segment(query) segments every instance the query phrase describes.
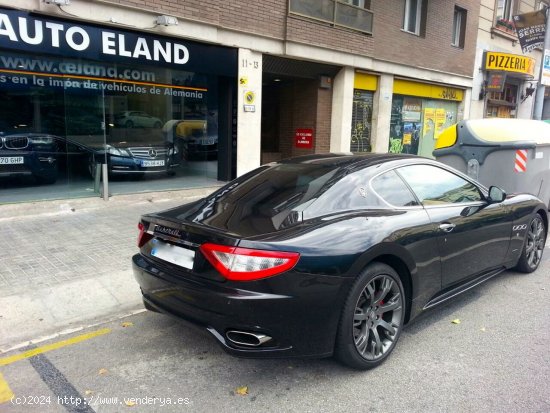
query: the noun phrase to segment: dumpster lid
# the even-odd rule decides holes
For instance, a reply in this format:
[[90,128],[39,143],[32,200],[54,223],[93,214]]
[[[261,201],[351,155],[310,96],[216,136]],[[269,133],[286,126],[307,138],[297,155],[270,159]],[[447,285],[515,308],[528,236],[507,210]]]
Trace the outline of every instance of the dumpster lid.
[[537,144],[546,144],[550,145],[550,124],[538,120],[520,119],[491,118],[489,119],[479,119],[463,121],[477,139],[491,143],[508,142],[517,142],[526,141],[533,142]]

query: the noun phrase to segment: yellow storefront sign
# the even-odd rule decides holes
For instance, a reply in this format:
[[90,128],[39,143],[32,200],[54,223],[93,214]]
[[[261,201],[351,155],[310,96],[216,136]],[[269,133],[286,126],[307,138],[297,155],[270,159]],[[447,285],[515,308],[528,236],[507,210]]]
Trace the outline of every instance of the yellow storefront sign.
[[376,91],[378,87],[378,77],[374,75],[356,72],[354,80],[354,88],[364,90]]
[[464,91],[461,89],[451,87],[411,81],[400,79],[394,79],[393,93],[402,95],[422,97],[443,100],[462,101],[464,96]]
[[532,77],[534,76],[535,68],[535,59],[527,56],[495,52],[486,51],[484,58],[484,69],[487,70],[507,72],[518,73]]

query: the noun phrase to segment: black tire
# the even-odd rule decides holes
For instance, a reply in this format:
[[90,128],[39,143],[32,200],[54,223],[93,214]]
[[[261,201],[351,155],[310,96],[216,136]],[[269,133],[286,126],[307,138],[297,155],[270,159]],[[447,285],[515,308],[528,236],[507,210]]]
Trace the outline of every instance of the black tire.
[[546,228],[542,217],[537,213],[530,222],[527,228],[522,253],[515,268],[518,271],[526,273],[530,273],[536,270],[541,262],[546,240]]
[[379,263],[372,263],[360,274],[351,289],[344,305],[340,320],[336,339],[335,356],[343,363],[355,369],[364,370],[376,367],[386,360],[395,347],[404,325],[405,305],[406,301],[403,287],[399,276],[394,269],[385,264]]
[[132,128],[134,127],[134,123],[130,120],[128,120],[127,122],[126,120],[125,127],[128,128]]
[[153,127],[156,129],[160,129],[162,126],[161,122],[155,122]]

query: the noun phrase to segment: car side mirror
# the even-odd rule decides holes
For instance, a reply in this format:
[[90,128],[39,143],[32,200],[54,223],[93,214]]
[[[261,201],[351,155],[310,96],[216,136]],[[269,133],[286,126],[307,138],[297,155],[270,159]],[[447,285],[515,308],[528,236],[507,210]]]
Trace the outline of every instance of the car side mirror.
[[506,198],[506,193],[500,188],[495,186],[491,186],[489,189],[489,195],[488,199],[489,203],[498,203],[503,202]]

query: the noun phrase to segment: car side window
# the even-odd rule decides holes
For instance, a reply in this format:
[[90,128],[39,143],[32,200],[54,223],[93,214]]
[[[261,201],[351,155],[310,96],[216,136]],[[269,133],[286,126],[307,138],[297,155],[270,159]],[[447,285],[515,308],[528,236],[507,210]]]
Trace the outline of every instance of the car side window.
[[419,204],[410,190],[405,184],[401,178],[395,171],[392,170],[378,176],[372,180],[371,185],[375,192],[388,203],[394,206],[400,207],[405,206],[414,206]]
[[434,205],[448,203],[466,203],[479,201],[483,201],[483,196],[477,187],[468,181],[444,169],[430,165],[413,165],[400,168],[397,171],[409,185],[423,205]]

